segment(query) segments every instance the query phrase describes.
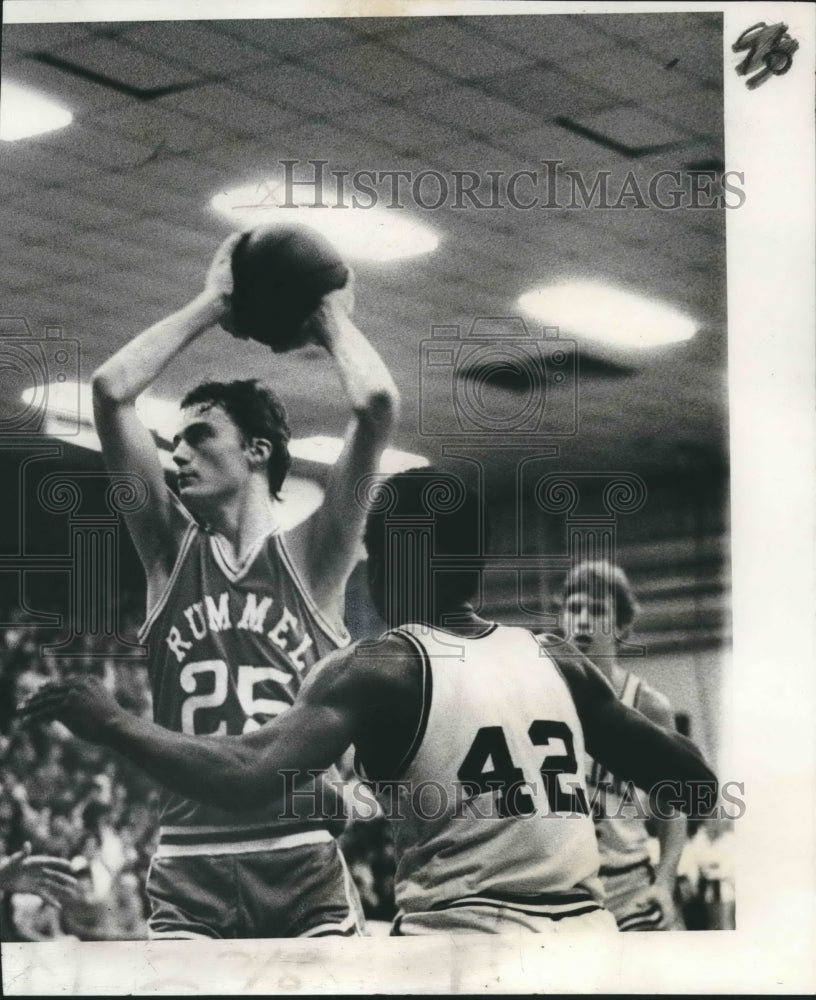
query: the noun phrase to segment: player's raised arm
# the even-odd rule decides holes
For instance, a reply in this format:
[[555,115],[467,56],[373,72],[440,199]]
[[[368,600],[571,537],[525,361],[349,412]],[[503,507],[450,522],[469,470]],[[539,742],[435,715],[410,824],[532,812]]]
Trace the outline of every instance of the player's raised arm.
[[[575,650],[553,656],[570,689],[581,721],[588,753],[612,773],[648,792],[661,790],[656,800],[662,812],[674,805],[686,812],[707,806],[713,807],[716,801],[717,779],[692,741],[676,732],[659,727],[640,712],[624,705],[616,695],[614,689],[594,664]],[[666,786],[668,782],[680,787],[673,789]]]
[[142,476],[150,498],[145,506],[128,516],[128,525],[148,578],[149,589],[162,585],[162,579],[172,567],[186,519],[167,489],[156,446],[150,433],[137,416],[135,406],[137,399],[189,343],[215,324],[229,322],[232,281],[230,263],[232,249],[238,237],[232,236],[219,248],[209,272],[204,290],[185,306],[135,337],[95,371],[92,380],[95,424],[107,466],[113,471],[127,470]]
[[342,599],[346,581],[354,565],[365,514],[355,497],[355,490],[361,478],[376,471],[382,454],[390,438],[398,416],[399,394],[391,375],[379,354],[350,317],[354,292],[348,287],[326,295],[310,321],[314,340],[325,348],[333,359],[353,414],[341,455],[330,472],[323,504],[311,518],[290,534],[289,545],[314,597],[322,608],[342,614]]

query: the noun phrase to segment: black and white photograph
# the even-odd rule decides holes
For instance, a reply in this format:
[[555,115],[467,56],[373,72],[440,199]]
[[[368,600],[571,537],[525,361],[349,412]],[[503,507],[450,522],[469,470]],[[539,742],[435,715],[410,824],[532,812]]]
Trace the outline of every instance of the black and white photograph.
[[15,0],[5,5],[0,62],[0,173],[5,254],[0,265],[0,474],[5,485],[0,548],[0,952],[4,994],[259,993],[789,992],[813,988],[812,922],[813,706],[813,12],[804,4],[321,3],[300,5]]

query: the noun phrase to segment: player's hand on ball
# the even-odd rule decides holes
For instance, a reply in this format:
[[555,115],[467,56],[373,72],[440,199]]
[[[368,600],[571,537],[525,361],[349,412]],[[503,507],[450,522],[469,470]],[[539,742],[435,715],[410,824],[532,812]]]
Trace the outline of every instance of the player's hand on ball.
[[22,849],[9,857],[0,861],[0,891],[27,893],[34,893],[43,897],[46,901],[59,908],[62,901],[76,897],[77,891],[77,881],[71,873],[70,862],[56,857],[42,856],[31,856],[31,844],[27,841]]
[[235,336],[243,336],[235,332],[232,314],[232,296],[234,288],[232,259],[234,250],[241,238],[242,234],[234,232],[219,247],[208,270],[205,282],[205,289],[218,298],[222,309],[222,315],[218,320],[223,329]]
[[349,268],[347,282],[344,287],[327,293],[323,296],[318,306],[304,324],[304,330],[308,335],[309,340],[320,345],[328,348],[342,318],[351,318],[355,304],[355,279],[354,272]]
[[97,743],[103,741],[107,728],[123,711],[98,677],[91,675],[82,675],[69,678],[63,682],[43,685],[21,708],[23,718],[31,722],[47,722],[56,720],[62,723],[76,735],[90,742]]
[[355,307],[355,285],[356,281],[355,272],[350,268],[348,268],[348,276],[346,285],[342,288],[330,292],[325,295],[323,301],[327,301],[343,310],[347,316],[351,317]]

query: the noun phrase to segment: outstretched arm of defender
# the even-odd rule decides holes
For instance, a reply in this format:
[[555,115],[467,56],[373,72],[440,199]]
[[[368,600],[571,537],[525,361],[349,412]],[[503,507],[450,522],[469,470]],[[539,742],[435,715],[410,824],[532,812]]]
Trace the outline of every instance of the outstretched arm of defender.
[[[660,811],[668,815],[674,805],[686,812],[707,806],[712,809],[716,801],[717,779],[692,741],[675,732],[666,730],[652,722],[641,713],[624,705],[606,679],[588,659],[575,650],[573,654],[559,654],[557,664],[571,691],[583,727],[587,752],[621,780],[630,781],[647,792],[660,791],[655,800]],[[678,791],[667,787],[668,783],[679,785]]]
[[355,670],[354,649],[346,649],[327,658],[311,673],[294,706],[253,733],[230,737],[189,736],[171,731],[122,710],[96,677],[86,675],[41,688],[22,710],[31,721],[60,720],[78,736],[120,752],[171,791],[230,810],[280,799],[287,788],[282,772],[325,771],[353,741],[361,724],[361,705],[371,704],[372,692],[368,690],[365,673]]
[[310,321],[315,341],[325,347],[336,363],[340,379],[353,412],[353,418],[346,435],[342,453],[332,468],[326,487],[325,499],[319,510],[290,535],[290,546],[313,594],[321,608],[337,610],[342,616],[341,601],[346,581],[355,563],[365,515],[355,496],[356,485],[365,476],[377,471],[381,456],[390,438],[398,416],[399,393],[385,363],[372,345],[352,321],[353,291],[349,287],[327,295]]
[[166,488],[163,472],[152,435],[136,415],[136,400],[191,341],[216,323],[229,323],[231,284],[231,254],[237,235],[222,243],[211,266],[204,290],[183,308],[141,333],[123,347],[95,372],[92,379],[95,424],[107,466],[113,471],[127,470],[142,476],[149,496],[146,506],[128,516],[128,525],[149,581],[172,567],[185,520]]
[[[655,866],[655,883],[641,892],[645,903],[653,900],[659,903],[663,916],[660,927],[667,926],[673,923],[672,915],[674,910],[673,894],[677,876],[677,870],[683,848],[687,839],[687,821],[685,816],[679,812],[670,817],[653,814],[652,820],[660,848],[659,860]],[[668,700],[658,692],[647,690],[641,695],[639,710],[655,724],[670,732],[675,732],[674,715]]]

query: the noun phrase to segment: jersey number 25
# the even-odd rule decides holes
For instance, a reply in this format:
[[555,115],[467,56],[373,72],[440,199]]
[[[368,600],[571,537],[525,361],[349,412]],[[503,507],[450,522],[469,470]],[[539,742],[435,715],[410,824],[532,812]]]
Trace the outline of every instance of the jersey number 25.
[[[188,695],[181,707],[181,732],[192,735],[203,735],[202,729],[197,727],[196,713],[203,709],[217,709],[225,704],[229,691],[229,670],[224,660],[209,660],[187,663],[180,672],[179,681],[182,688]],[[256,697],[256,686],[265,681],[274,681],[282,685],[289,683],[292,678],[288,673],[270,666],[250,666],[240,665],[237,670],[236,693],[245,717],[242,732],[248,733],[261,727],[255,715],[274,717],[289,707],[290,702]],[[208,694],[197,693],[203,676],[213,674],[212,689]],[[207,735],[225,735],[228,731],[227,721],[222,718],[215,730],[211,730]]]

